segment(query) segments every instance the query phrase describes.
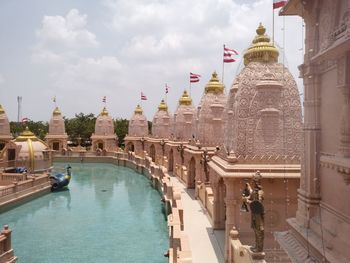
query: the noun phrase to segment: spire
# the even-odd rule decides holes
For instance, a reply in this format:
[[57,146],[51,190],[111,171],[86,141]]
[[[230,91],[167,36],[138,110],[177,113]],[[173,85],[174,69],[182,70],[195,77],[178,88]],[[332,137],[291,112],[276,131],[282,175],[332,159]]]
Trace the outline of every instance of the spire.
[[5,112],[5,111],[0,103],[0,114],[4,114]]
[[61,112],[59,108],[57,106],[53,112],[53,115],[56,116],[61,115]]
[[134,113],[136,114],[140,114],[140,116],[143,112],[143,111],[140,105],[137,105],[135,110]]
[[266,28],[260,23],[258,28],[256,30],[257,35],[252,42],[251,46],[248,48],[244,55],[244,62],[245,66],[249,64],[251,62],[277,62],[279,53],[277,49],[274,45],[274,44],[270,42],[270,40],[269,36],[265,34],[266,30]]
[[192,100],[186,90],[185,89],[182,96],[179,100],[179,104],[182,105],[188,105],[186,106],[192,105]]
[[37,141],[38,139],[35,135],[34,133],[29,130],[28,126],[26,126],[25,130],[14,140],[18,142],[21,141],[25,141],[29,139],[33,141]]
[[205,93],[207,93],[222,94],[224,91],[224,86],[220,81],[217,76],[217,75],[216,71],[214,71],[210,80],[207,84],[205,88]]
[[108,116],[108,112],[105,106],[100,114],[102,116]]
[[160,110],[167,111],[168,109],[168,107],[164,100],[165,99],[162,99],[160,105],[158,106],[158,110]]

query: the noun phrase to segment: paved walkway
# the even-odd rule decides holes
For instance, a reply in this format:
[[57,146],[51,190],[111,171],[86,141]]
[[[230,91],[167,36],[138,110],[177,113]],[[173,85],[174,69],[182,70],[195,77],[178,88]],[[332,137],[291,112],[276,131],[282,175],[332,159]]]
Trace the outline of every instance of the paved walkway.
[[207,217],[206,212],[195,198],[194,189],[186,189],[182,183],[175,177],[171,177],[171,180],[174,186],[181,190],[181,195],[184,212],[184,220],[185,232],[188,236],[192,253],[193,263],[224,263],[224,230],[217,231],[212,229],[211,225]]

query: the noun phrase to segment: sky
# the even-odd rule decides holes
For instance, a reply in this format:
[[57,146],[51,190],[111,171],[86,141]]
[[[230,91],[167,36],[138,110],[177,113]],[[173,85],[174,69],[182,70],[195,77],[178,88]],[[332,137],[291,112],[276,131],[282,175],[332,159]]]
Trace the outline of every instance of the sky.
[[[225,64],[224,81],[227,92],[231,86],[235,77],[243,67],[243,54],[257,33],[255,31],[260,22],[266,27],[268,36],[272,36],[272,0],[93,0],[1,0],[0,8],[0,102],[11,121],[17,121],[17,96],[22,96],[22,107],[21,116],[36,121],[49,121],[55,108],[54,97],[63,115],[69,118],[80,112],[98,115],[104,106],[103,97],[106,96],[106,105],[110,115],[114,118],[130,118],[136,106],[140,101],[140,93],[144,92],[148,100],[141,103],[148,120],[152,119],[162,98],[166,99],[171,113],[176,110],[179,99],[185,89],[189,90],[189,71],[202,75],[200,83],[192,84],[191,93],[194,105],[198,105],[206,84],[215,70],[221,79],[222,71],[223,44],[239,52],[235,63]],[[301,94],[303,89],[302,82],[298,77],[298,67],[303,61],[303,29],[302,20],[298,17],[280,17],[275,9],[274,37],[276,43],[280,49],[280,61],[284,62],[296,79]],[[169,86],[169,92],[165,97],[165,83]]]

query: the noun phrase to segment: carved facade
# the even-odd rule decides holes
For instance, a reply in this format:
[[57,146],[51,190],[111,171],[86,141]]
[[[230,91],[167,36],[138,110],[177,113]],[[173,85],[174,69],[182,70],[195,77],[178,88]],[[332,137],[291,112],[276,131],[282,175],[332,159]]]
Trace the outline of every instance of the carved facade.
[[104,107],[102,111],[99,115],[96,120],[95,127],[95,133],[93,133],[91,137],[92,143],[92,151],[101,150],[113,150],[117,149],[118,142],[117,141],[118,139],[114,131],[114,122],[111,116],[108,115],[108,110]]
[[152,136],[155,138],[169,138],[173,132],[172,129],[172,117],[170,113],[168,111],[168,107],[164,100],[163,99],[158,107],[158,110],[154,116],[152,124]]
[[[296,262],[308,257],[318,262],[350,262],[349,240],[350,232],[350,207],[347,202],[350,196],[350,6],[349,1],[342,0],[336,1],[329,0],[319,1],[302,1],[290,0],[281,12],[285,15],[298,15],[304,18],[306,30],[304,63],[300,67],[300,74],[304,81],[305,95],[304,105],[305,109],[304,138],[305,145],[301,181],[298,193],[298,209],[295,217],[288,220],[292,230],[280,236],[279,241],[288,253],[294,253]],[[294,246],[289,245],[294,242]]]
[[66,150],[67,148],[67,142],[68,136],[66,132],[65,131],[65,125],[64,120],[58,107],[56,107],[50,120],[49,125],[49,132],[46,136],[45,138],[47,143],[52,150],[59,151]]

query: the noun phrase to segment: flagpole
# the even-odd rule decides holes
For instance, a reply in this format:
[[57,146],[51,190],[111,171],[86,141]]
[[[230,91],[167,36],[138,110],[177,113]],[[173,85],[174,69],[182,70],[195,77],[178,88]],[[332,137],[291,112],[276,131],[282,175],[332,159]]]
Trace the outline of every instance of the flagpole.
[[[165,101],[167,104],[167,91],[165,89]],[[165,87],[167,90],[167,84],[166,82]]]
[[275,10],[273,5],[272,10],[272,19],[273,17],[272,22],[272,43],[274,46],[274,10]]
[[[224,57],[223,56],[222,63],[222,82],[224,85],[224,63],[225,65],[224,61]],[[225,52],[225,43],[223,46],[223,52]],[[225,88],[225,85],[224,86]]]

